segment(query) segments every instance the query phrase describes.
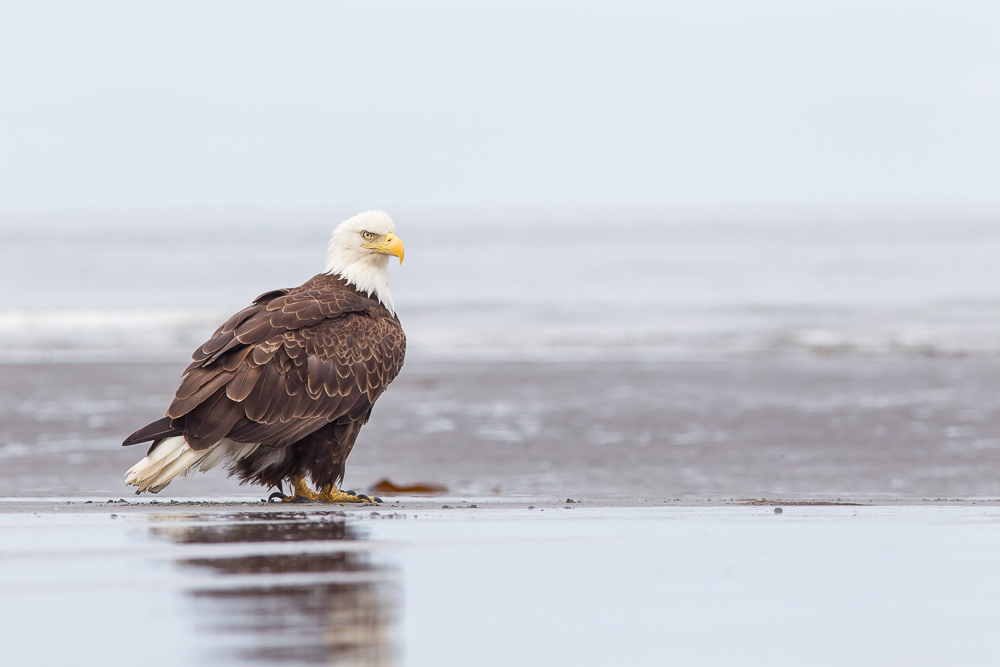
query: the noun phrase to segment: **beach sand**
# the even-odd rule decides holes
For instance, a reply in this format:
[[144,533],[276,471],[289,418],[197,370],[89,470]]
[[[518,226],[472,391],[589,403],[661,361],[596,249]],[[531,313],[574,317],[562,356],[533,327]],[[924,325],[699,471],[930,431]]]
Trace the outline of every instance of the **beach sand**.
[[[1000,402],[1000,360],[991,356],[948,357],[837,355],[802,355],[644,361],[539,362],[411,361],[377,405],[348,462],[345,486],[361,490],[385,476],[398,483],[429,482],[442,484],[458,496],[530,496],[645,499],[798,498],[906,499],[1000,497]],[[44,364],[3,366],[0,381],[0,497],[67,497],[105,500],[127,496],[122,473],[144,454],[144,446],[120,447],[123,436],[164,414],[183,367],[178,364]],[[264,490],[239,485],[219,471],[173,482],[158,498],[260,499]]]

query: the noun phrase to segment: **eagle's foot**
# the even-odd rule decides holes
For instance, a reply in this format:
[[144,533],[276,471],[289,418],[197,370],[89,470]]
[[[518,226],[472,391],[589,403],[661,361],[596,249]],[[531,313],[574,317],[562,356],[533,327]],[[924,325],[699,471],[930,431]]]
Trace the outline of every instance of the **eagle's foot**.
[[311,489],[303,477],[294,477],[291,481],[295,495],[283,497],[280,502],[285,502],[298,503],[322,500],[321,495]]
[[352,491],[341,491],[334,484],[324,486],[319,498],[324,502],[332,502],[369,503],[382,502],[378,499],[375,499],[364,494],[356,494]]
[[[352,490],[342,491],[332,484],[324,486],[319,494],[310,487],[303,477],[295,477],[291,479],[294,494],[290,496],[281,496],[281,502],[296,503],[319,501],[323,502],[350,503],[381,503],[382,499],[362,494],[357,494]],[[280,494],[271,494],[275,497]]]

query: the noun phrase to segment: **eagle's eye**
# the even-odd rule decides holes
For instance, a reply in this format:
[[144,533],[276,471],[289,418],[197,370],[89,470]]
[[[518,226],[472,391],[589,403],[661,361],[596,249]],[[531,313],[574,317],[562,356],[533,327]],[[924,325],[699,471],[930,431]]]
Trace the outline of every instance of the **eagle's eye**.
[[374,234],[368,231],[363,231],[361,235],[366,241],[370,241],[374,238]]

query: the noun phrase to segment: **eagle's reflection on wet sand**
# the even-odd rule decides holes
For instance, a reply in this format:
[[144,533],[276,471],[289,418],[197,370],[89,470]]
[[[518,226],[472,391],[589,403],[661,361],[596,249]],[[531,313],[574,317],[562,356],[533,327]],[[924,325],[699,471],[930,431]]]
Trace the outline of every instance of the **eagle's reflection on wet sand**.
[[239,545],[239,553],[225,548],[216,555],[201,550],[197,556],[177,558],[176,565],[187,573],[207,576],[204,585],[195,585],[190,591],[193,619],[202,632],[212,638],[210,650],[223,662],[282,664],[345,664],[378,667],[394,664],[393,630],[396,589],[391,570],[374,562],[371,553],[365,550],[363,533],[334,514],[290,513],[225,515],[208,522],[204,517],[191,517],[192,522],[151,527],[151,534],[179,545]]

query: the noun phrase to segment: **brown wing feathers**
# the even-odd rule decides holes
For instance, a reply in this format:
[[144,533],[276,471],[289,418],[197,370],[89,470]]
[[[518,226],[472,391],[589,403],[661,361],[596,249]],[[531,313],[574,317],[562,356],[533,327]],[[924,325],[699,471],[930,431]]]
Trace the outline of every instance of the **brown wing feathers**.
[[359,293],[338,278],[320,274],[300,288],[267,293],[228,320],[195,354],[165,418],[131,435],[125,445],[182,432],[195,450],[210,446],[223,437],[275,446],[290,444],[334,421],[365,419],[376,399],[400,370],[405,352],[405,339],[399,324],[377,301]]
[[172,418],[165,417],[155,421],[140,429],[128,437],[122,444],[126,446],[140,443],[183,434],[183,424],[174,424]]
[[229,399],[225,394],[224,389],[220,389],[206,400],[197,406],[186,416],[184,434],[191,449],[200,450],[210,446],[226,436],[242,416],[238,405]]

